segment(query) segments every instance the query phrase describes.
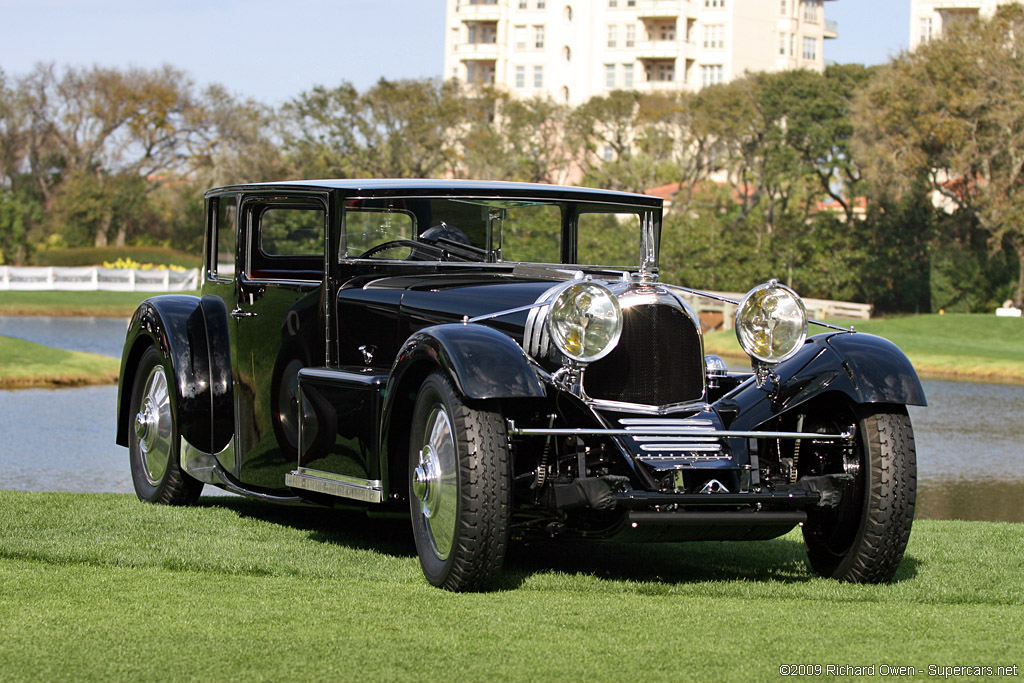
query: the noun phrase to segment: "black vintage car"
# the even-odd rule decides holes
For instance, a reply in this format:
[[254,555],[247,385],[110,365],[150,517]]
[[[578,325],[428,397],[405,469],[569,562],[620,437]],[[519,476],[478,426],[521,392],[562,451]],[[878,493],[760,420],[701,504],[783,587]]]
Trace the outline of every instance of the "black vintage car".
[[213,189],[206,194],[207,231],[202,296],[165,295],[143,301],[130,322],[122,359],[116,442],[129,448],[134,485],[140,500],[168,504],[192,504],[205,483],[267,501],[324,505],[346,503],[408,511],[424,574],[432,584],[457,591],[487,587],[500,571],[510,540],[535,536],[648,541],[772,539],[801,524],[812,571],[844,581],[877,582],[893,578],[910,534],[915,498],[916,456],[906,405],[925,405],[921,384],[906,357],[887,340],[825,325],[822,333],[808,338],[804,306],[793,290],[774,281],[754,287],[739,303],[734,326],[753,371],[733,374],[717,356],[704,356],[701,324],[687,297],[711,295],[658,281],[656,266],[662,202],[655,197],[589,189],[499,182],[339,180],[244,185]]

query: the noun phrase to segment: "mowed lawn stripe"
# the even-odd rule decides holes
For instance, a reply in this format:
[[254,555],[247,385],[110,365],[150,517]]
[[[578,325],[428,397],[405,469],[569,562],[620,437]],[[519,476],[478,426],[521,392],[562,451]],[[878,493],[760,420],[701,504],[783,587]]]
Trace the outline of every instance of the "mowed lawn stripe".
[[798,532],[769,542],[642,545],[547,543],[515,546],[501,589],[490,593],[457,595],[431,588],[423,580],[405,522],[313,509],[279,508],[231,498],[204,498],[200,507],[182,509],[145,505],[127,495],[0,492],[0,680],[336,679],[585,680],[777,679],[779,664],[1023,664],[1017,634],[1024,633],[1023,524],[918,521],[896,583],[880,586],[847,585],[809,576]]

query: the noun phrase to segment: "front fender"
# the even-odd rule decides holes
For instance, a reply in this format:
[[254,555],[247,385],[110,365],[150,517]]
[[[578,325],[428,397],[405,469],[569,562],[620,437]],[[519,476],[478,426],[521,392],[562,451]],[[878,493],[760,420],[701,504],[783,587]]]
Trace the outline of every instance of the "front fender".
[[164,295],[148,299],[141,303],[130,320],[123,350],[118,395],[118,409],[116,443],[128,447],[128,435],[132,417],[129,413],[129,405],[139,359],[148,345],[156,346],[164,358],[169,362],[173,386],[170,399],[176,416],[180,435],[196,447],[212,453],[222,450],[233,434],[233,412],[231,399],[232,389],[226,307],[219,298],[182,295]]
[[401,385],[403,377],[410,368],[425,361],[444,369],[460,394],[470,399],[482,399],[533,397],[542,397],[546,395],[545,387],[530,364],[523,350],[512,338],[497,330],[480,324],[441,324],[423,329],[410,336],[401,349],[392,368],[388,385]]
[[844,393],[855,404],[882,403],[908,405],[927,405],[924,392],[916,373],[906,356],[892,342],[876,336],[860,333],[834,333],[818,335],[809,339],[795,356],[775,369],[777,380],[759,388],[752,379],[739,386],[716,403],[716,408],[729,428],[737,430],[755,429],[761,424],[826,392]]

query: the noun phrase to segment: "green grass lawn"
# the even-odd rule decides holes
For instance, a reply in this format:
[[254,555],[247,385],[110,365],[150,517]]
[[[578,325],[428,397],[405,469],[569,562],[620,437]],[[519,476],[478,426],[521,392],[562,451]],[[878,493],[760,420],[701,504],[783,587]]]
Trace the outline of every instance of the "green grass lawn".
[[501,588],[492,593],[454,595],[426,585],[404,523],[320,510],[273,507],[240,499],[203,499],[197,508],[171,508],[141,504],[131,495],[0,492],[0,680],[439,680],[586,681],[777,680],[781,664],[896,665],[1024,665],[1020,640],[1024,625],[1024,524],[920,521],[915,524],[907,554],[893,585],[848,585],[809,576],[798,534],[767,542],[630,545],[557,543],[515,548]]
[[25,340],[0,335],[0,388],[54,386],[76,386],[90,384],[109,384],[117,382],[120,368],[120,360],[99,354],[53,348]]
[[[875,319],[868,321],[830,320],[835,324],[845,326],[854,325],[857,331],[879,335],[893,341],[905,352],[920,373],[977,379],[1024,382],[1024,319],[1012,318],[999,318],[993,315],[967,314],[932,315],[928,314]],[[741,355],[734,332],[730,330],[711,333],[705,339],[707,352],[728,355]],[[809,335],[821,333],[826,329],[812,324],[809,328]]]
[[[119,317],[129,318],[133,314],[139,303],[148,298],[159,295],[159,292],[60,291],[0,291],[0,315],[76,316]],[[174,292],[194,295],[198,292]]]

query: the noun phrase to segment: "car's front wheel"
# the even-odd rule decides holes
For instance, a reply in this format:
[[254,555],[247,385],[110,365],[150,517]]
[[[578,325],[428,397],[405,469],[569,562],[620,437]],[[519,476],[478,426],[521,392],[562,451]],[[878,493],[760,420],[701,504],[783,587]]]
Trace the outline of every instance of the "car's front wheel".
[[204,485],[183,471],[180,466],[177,422],[171,399],[172,386],[160,352],[152,346],[145,351],[140,359],[132,389],[130,408],[129,446],[132,477],[137,496],[143,501],[173,505],[185,505],[195,503]]
[[893,578],[902,559],[910,534],[914,513],[916,490],[916,449],[910,418],[903,406],[867,406],[859,416],[855,446],[845,455],[842,469],[853,476],[852,483],[845,488],[838,508],[813,511],[802,530],[811,568],[820,575],[857,583],[881,583]]
[[409,492],[413,533],[423,572],[430,584],[455,591],[477,590],[489,587],[501,571],[508,545],[510,510],[510,471],[508,442],[500,410],[493,404],[469,405],[461,399],[443,373],[435,371],[422,383],[414,408],[410,441],[409,472]]

